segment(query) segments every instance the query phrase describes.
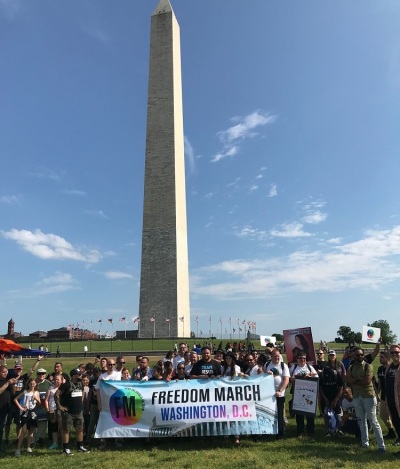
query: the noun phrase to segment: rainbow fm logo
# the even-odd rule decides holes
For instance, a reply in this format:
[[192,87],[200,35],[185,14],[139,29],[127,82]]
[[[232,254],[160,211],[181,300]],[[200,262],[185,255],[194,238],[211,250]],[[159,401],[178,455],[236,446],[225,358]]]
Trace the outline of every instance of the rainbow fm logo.
[[367,332],[367,336],[370,340],[371,339],[374,337],[374,331],[371,329],[370,328]]
[[112,418],[115,423],[122,426],[134,425],[141,419],[144,408],[144,401],[141,395],[135,390],[131,388],[120,388],[110,397],[109,406]]

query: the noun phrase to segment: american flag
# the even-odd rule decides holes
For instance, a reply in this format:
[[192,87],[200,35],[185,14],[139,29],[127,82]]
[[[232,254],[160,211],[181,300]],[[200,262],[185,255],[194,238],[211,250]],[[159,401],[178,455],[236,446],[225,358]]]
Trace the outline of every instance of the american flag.
[[196,315],[195,322],[198,323],[199,317],[198,319],[198,315],[197,317]]
[[126,322],[126,317],[123,317],[119,319],[119,321],[124,322]]
[[97,322],[102,323],[102,319],[98,319],[100,320],[97,320]]
[[166,322],[170,322],[170,318],[166,318],[165,320]]
[[183,316],[178,319],[183,322],[184,320],[184,316]]
[[151,322],[155,322],[155,317],[151,317],[150,320]]
[[139,323],[140,321],[139,317],[137,317],[132,321],[135,323]]
[[111,318],[106,320],[108,321],[108,322],[112,324],[113,323],[113,319]]

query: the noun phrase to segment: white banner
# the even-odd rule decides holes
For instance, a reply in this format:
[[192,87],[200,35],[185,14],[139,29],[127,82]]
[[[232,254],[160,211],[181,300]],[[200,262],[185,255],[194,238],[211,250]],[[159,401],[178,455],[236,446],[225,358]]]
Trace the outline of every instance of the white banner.
[[362,342],[376,343],[378,342],[380,337],[381,337],[381,330],[382,329],[369,326],[363,326],[362,338]]
[[164,437],[176,436],[180,437],[199,436],[270,434],[277,434],[277,418],[274,379],[272,375],[261,375],[249,378],[197,380],[131,382],[133,381],[100,381],[100,388],[102,409],[96,431],[95,438],[124,437]]

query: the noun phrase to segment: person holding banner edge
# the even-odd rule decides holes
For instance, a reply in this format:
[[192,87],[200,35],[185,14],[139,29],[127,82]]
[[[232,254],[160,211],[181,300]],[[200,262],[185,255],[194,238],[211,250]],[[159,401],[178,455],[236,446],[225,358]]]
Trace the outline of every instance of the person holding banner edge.
[[277,438],[279,439],[283,438],[284,428],[284,415],[285,395],[285,391],[289,383],[289,379],[290,375],[288,367],[281,359],[281,355],[278,349],[273,349],[271,356],[271,360],[265,364],[265,373],[274,376],[275,394],[277,406],[278,422],[278,433]]

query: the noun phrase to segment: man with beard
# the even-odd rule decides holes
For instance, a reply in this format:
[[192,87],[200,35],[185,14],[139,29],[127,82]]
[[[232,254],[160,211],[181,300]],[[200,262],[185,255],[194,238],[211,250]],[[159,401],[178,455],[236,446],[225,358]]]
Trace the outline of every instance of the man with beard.
[[221,375],[221,363],[211,358],[211,350],[209,346],[204,346],[201,350],[202,359],[198,361],[194,364],[190,373],[190,379],[210,379],[222,376]]

